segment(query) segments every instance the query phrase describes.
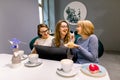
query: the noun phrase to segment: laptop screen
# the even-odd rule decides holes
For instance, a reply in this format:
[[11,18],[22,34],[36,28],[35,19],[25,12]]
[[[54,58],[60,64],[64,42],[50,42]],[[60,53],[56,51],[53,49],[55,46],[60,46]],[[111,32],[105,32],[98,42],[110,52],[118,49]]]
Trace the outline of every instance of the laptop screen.
[[60,61],[62,59],[67,58],[67,54],[68,48],[64,48],[66,47],[62,48],[54,47],[46,46],[34,45],[34,46],[36,50],[39,55],[39,58],[48,59],[56,60]]

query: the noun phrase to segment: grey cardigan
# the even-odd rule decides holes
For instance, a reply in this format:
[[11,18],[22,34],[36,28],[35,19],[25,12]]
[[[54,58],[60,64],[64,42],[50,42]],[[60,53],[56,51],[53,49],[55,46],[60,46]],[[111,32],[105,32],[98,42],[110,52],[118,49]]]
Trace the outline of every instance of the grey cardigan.
[[72,49],[73,54],[76,56],[77,56],[77,60],[76,63],[81,63],[79,64],[88,63],[98,63],[98,39],[96,35],[93,34],[91,35],[85,40],[84,41],[81,37],[77,39],[79,40],[75,41],[77,42],[75,43],[79,45],[79,48],[76,48]]

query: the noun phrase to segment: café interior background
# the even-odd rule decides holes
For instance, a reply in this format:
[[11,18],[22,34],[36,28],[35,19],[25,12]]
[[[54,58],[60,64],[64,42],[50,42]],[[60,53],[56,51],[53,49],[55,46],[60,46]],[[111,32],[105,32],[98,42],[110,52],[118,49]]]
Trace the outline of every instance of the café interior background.
[[[46,2],[47,2],[48,5],[44,5],[44,7],[47,7],[49,12],[45,14],[49,15],[48,16],[48,22],[51,30],[54,32],[55,24],[58,20],[63,19],[64,19],[63,13],[66,6],[71,2],[75,1],[79,1],[83,3],[86,6],[87,10],[87,14],[86,19],[88,19],[92,21],[94,23],[95,27],[95,33],[101,41],[103,43],[105,50],[107,50],[120,51],[120,21],[119,23],[120,15],[120,8],[119,10],[120,4],[120,0],[109,0],[109,3],[108,0],[42,0]],[[37,36],[37,29],[36,27],[39,23],[39,17],[38,4],[38,0],[0,0],[0,53],[12,53],[12,51],[10,48],[10,43],[7,41],[13,38],[17,38],[23,42],[23,43],[20,44],[20,49],[22,49],[24,50],[26,54],[30,53],[29,43],[31,39]],[[71,30],[75,30],[75,26],[71,25],[70,26]],[[46,21],[45,19],[44,21]]]

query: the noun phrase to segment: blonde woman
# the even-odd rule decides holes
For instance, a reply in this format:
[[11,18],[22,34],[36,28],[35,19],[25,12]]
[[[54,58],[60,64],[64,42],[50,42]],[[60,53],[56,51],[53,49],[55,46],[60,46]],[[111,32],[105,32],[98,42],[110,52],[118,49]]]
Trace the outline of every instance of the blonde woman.
[[79,35],[81,35],[81,37],[77,39],[76,44],[72,44],[72,45],[68,43],[67,45],[69,46],[67,47],[71,46],[73,46],[69,48],[72,48],[73,53],[76,57],[77,55],[77,59],[76,63],[81,63],[79,64],[88,63],[98,63],[98,39],[96,35],[94,33],[94,26],[92,22],[88,20],[80,20],[82,21],[78,21],[76,29]]

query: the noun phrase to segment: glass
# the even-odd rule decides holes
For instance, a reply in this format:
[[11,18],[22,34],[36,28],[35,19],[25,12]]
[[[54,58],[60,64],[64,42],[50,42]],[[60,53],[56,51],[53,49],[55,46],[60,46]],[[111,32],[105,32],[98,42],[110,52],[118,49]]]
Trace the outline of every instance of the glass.
[[70,48],[68,48],[67,53],[67,58],[72,60],[74,56],[75,55],[71,54]]
[[59,26],[62,28],[68,28],[68,26]]
[[42,34],[48,32],[48,28],[47,30],[41,31],[39,32]]

